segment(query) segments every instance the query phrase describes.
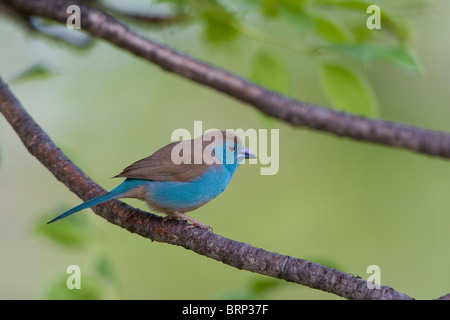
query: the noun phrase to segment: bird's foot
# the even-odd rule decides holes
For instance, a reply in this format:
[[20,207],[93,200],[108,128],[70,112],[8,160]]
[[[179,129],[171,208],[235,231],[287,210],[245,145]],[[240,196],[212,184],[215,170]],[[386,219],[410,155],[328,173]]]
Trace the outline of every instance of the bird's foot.
[[173,214],[174,215],[164,217],[163,220],[163,221],[169,219],[181,219],[186,220],[192,224],[186,227],[186,229],[190,229],[196,227],[208,230],[213,231],[213,228],[211,226],[207,226],[202,224],[198,221],[182,213],[178,212],[177,212]]

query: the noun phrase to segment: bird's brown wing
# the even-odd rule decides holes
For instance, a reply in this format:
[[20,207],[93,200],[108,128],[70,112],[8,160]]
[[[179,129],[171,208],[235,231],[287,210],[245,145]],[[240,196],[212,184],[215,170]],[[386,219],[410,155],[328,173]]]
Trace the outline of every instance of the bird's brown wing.
[[[199,177],[212,166],[204,163],[200,164],[194,164],[194,156],[192,140],[186,140],[184,141],[171,143],[160,149],[150,156],[140,160],[132,164],[126,168],[119,174],[114,177],[132,178],[139,179],[163,181],[180,181],[182,182],[191,181]],[[185,163],[175,164],[172,160],[172,150],[179,143],[189,144],[189,148],[192,150],[190,163]]]

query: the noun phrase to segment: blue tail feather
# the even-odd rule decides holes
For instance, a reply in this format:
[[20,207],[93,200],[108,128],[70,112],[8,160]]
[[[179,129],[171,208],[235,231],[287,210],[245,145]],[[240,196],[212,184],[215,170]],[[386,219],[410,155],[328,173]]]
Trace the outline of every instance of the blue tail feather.
[[107,193],[94,198],[87,201],[69,210],[53,219],[46,224],[52,223],[56,221],[64,218],[72,214],[87,208],[100,204],[118,197],[136,187],[143,183],[143,180],[133,179],[126,179],[125,181],[114,189]]

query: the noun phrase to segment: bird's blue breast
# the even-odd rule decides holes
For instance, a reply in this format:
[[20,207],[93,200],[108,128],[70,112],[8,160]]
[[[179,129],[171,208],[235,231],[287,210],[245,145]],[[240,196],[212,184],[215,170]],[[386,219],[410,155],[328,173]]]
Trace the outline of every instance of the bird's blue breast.
[[178,211],[179,212],[186,212],[198,207],[208,202],[216,197],[224,191],[232,177],[232,173],[223,166],[212,167],[200,177],[188,182],[160,181],[145,181],[145,185],[147,192],[146,202],[155,210],[167,213]]

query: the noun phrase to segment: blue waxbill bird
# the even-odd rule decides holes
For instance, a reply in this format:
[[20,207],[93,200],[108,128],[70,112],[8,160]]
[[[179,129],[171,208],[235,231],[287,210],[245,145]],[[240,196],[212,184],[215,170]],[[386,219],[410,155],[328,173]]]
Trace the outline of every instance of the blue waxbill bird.
[[193,226],[211,229],[185,214],[206,204],[224,191],[242,160],[257,157],[244,146],[240,138],[232,132],[215,130],[195,139],[172,143],[160,149],[150,156],[133,163],[116,176],[126,178],[124,182],[109,192],[80,204],[48,222],[51,223],[77,212],[116,198],[135,198],[145,201],[152,210],[166,214],[165,219],[184,219],[191,222]]

